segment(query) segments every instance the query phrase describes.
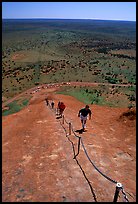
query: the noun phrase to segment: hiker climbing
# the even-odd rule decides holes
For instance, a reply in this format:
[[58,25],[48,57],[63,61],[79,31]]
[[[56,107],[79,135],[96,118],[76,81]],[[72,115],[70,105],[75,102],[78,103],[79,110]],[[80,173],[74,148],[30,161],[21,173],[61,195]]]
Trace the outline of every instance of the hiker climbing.
[[82,130],[85,131],[87,118],[88,114],[89,116],[89,121],[91,118],[92,112],[90,111],[92,110],[90,110],[88,105],[86,105],[85,108],[80,109],[78,115],[78,117],[80,117],[82,125]]
[[59,113],[61,117],[64,111],[66,106],[65,105],[63,102],[60,102],[59,107]]
[[45,98],[45,100],[48,107],[49,103],[48,98]]
[[53,110],[54,107],[54,101],[52,99],[51,106]]
[[60,113],[60,108],[59,110],[60,102],[59,100],[57,107],[57,115],[61,114]]

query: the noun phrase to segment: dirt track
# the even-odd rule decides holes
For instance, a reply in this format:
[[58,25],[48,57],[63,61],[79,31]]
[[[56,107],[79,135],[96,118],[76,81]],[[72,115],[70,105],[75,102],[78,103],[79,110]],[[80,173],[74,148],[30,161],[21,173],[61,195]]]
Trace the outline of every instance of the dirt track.
[[[61,125],[63,119],[56,119],[56,115],[50,108],[46,106],[44,99],[47,94],[52,99],[54,99],[56,106],[59,100],[65,102],[66,106],[64,114],[67,122],[71,122],[74,130],[77,130],[81,128],[80,120],[77,116],[78,110],[85,105],[74,98],[70,96],[58,95],[54,95],[55,88],[43,89],[41,91],[34,93],[33,97],[30,102],[30,105],[19,112],[2,118],[2,201],[17,202],[23,202],[27,201],[36,202],[83,202],[95,202],[94,194],[97,202],[112,202],[116,185],[106,179],[96,171],[86,156],[81,145],[80,152],[77,157],[80,167],[74,158],[72,145],[65,133],[64,129]],[[112,179],[122,183],[129,201],[136,202],[136,127],[135,120],[130,120],[125,117],[120,118],[121,114],[128,110],[124,108],[115,108],[103,107],[96,105],[89,105],[93,113],[91,121],[87,121],[87,132],[81,134],[77,133],[82,139],[90,158],[101,171]],[[78,147],[77,139],[75,138],[73,132],[68,138],[74,143],[76,151]],[[88,178],[93,190],[93,194],[85,177]],[[64,126],[68,132],[68,126],[65,122]],[[121,193],[118,201],[123,201]],[[85,176],[81,169],[85,172]]]
[[7,104],[12,102],[13,101],[17,99],[21,96],[28,93],[35,91],[37,88],[38,87],[43,88],[41,87],[48,88],[57,88],[63,86],[88,86],[92,87],[93,86],[103,85],[112,86],[123,86],[121,87],[127,86],[131,86],[131,84],[115,84],[103,83],[99,83],[83,82],[62,82],[60,83],[45,84],[37,86],[36,86],[26,91],[25,91],[10,99],[5,102],[2,103],[2,107],[4,108]]

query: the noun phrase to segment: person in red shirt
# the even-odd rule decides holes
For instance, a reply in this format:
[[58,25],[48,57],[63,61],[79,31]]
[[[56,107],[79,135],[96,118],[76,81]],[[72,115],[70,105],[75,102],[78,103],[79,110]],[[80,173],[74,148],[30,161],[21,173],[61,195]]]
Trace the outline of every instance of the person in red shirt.
[[66,106],[65,105],[63,102],[60,102],[59,107],[59,112],[61,116],[62,116],[62,115],[64,111]]

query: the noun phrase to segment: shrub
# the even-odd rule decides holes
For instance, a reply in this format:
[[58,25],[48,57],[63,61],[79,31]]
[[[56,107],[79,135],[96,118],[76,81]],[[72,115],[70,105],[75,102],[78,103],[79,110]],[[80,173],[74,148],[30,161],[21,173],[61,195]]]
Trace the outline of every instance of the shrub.
[[136,99],[134,95],[130,95],[132,96],[129,96],[129,100],[131,101],[135,101]]

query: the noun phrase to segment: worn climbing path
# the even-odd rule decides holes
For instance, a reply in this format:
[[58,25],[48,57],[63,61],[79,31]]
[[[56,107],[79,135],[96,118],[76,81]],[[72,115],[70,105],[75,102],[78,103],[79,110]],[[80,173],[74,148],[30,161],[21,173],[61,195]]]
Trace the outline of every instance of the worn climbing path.
[[[34,94],[28,106],[19,112],[8,116],[3,116],[2,121],[2,202],[24,202],[28,201],[33,202],[95,202],[89,186],[79,166],[73,158],[72,146],[67,137],[63,128],[60,123],[63,119],[57,119],[55,114],[45,103],[44,97],[46,93],[41,94],[41,91]],[[88,153],[91,159],[100,170],[109,177],[122,183],[130,201],[135,202],[136,198],[136,137],[135,132],[136,126],[135,121],[131,121],[127,119],[120,120],[120,115],[127,109],[119,108],[103,107],[95,105],[89,105],[93,113],[91,121],[87,121],[87,132],[80,134],[76,132],[82,138]],[[77,158],[86,175],[90,182],[98,202],[112,202],[115,190],[115,185],[107,180],[95,170],[87,158],[81,146],[80,152]],[[56,107],[59,100],[65,102],[66,106],[64,113],[66,121],[72,124],[74,131],[79,130],[81,126],[80,120],[77,115],[79,109],[85,105],[73,97],[57,94],[50,92],[52,98],[55,102]],[[75,149],[77,149],[77,141],[72,132],[69,138],[75,143]],[[118,200],[122,201],[121,195]],[[63,125],[68,128],[67,124]]]
[[2,129],[3,140],[3,202],[7,201],[12,202],[23,202],[27,201],[36,202],[55,202],[72,201],[76,202],[83,201],[94,201],[88,185],[75,161],[73,159],[73,153],[71,147],[59,122],[51,111],[46,105],[44,101],[36,105],[31,105],[27,108],[15,114],[8,116],[3,119],[3,131]]

